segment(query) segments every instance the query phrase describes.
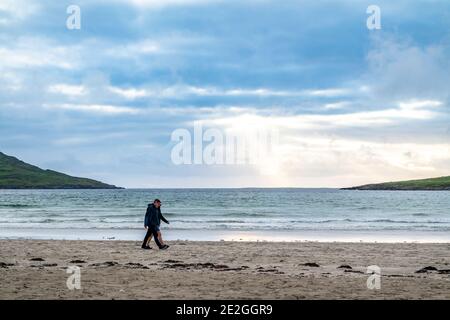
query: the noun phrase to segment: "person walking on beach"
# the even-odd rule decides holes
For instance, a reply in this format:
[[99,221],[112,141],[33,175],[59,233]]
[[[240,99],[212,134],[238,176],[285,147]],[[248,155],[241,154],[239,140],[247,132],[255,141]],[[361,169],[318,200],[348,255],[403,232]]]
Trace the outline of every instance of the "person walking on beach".
[[160,229],[160,222],[161,220],[168,224],[169,224],[169,221],[165,219],[162,215],[160,208],[162,204],[159,199],[155,199],[154,202],[148,205],[144,221],[144,226],[147,230],[142,246],[143,249],[151,249],[148,243],[152,236],[153,235],[155,242],[160,250],[166,250],[169,246],[163,243],[161,234]]

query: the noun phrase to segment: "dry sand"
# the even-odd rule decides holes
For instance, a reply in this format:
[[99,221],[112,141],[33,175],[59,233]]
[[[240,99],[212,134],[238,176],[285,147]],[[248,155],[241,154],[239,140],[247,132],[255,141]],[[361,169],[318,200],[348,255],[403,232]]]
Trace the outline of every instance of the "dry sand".
[[[82,241],[0,240],[0,299],[450,299],[450,244],[405,244],[328,243],[220,242],[198,242],[180,241],[168,242],[172,246],[166,251],[150,250],[142,250],[138,241]],[[66,285],[68,266],[81,266],[81,290],[69,290]],[[378,265],[381,269],[381,289],[369,290],[366,283],[369,275],[365,272],[370,265]],[[415,272],[427,266],[433,266],[438,270],[421,273]],[[350,265],[352,269],[338,269],[342,265]],[[305,266],[304,263],[315,263],[320,266]]]

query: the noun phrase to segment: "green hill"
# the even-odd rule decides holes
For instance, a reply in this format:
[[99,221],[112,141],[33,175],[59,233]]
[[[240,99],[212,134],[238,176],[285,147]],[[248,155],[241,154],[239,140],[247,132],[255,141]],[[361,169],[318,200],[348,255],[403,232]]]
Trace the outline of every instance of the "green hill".
[[0,152],[0,189],[113,189],[118,188],[112,185],[105,184],[101,182],[90,179],[74,177],[65,174],[50,170],[44,170],[32,165],[26,163],[14,157],[6,155]]
[[344,188],[344,190],[450,190],[450,176],[446,176],[448,177],[443,177],[426,179],[405,181],[394,182],[390,182],[377,184],[371,184],[360,186],[348,188]]

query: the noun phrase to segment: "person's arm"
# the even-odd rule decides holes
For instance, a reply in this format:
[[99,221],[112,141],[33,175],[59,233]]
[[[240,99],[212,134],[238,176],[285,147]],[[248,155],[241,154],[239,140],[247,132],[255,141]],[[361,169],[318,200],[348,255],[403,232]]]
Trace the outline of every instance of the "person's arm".
[[147,209],[144,220],[144,227],[147,228],[149,224],[149,221],[150,211],[148,207]]
[[160,212],[162,211],[159,211],[159,215],[160,219],[166,223],[167,224],[169,224],[169,221],[163,217],[162,213]]

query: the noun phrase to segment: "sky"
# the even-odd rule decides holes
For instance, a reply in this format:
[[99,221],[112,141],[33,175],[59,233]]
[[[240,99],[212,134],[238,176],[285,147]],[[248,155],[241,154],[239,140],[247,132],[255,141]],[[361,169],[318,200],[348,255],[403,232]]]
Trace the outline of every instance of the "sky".
[[[446,0],[355,1],[175,0],[98,0],[48,1],[0,0],[0,151],[41,167],[79,176],[92,178],[127,188],[214,187],[344,187],[369,183],[450,175],[450,3]],[[267,151],[257,154],[256,161],[211,162],[206,159],[214,141],[214,160],[227,151],[227,135],[247,138],[256,132],[268,132],[271,139],[246,142],[246,153],[257,145],[267,145]],[[366,12],[369,5],[378,5],[381,15],[381,29],[369,29],[366,22],[371,14]],[[66,9],[72,4],[80,8],[80,29],[69,29],[66,24],[72,13]],[[181,145],[185,159],[191,153],[192,161],[177,163],[173,155]],[[186,133],[183,143],[176,139],[179,129]],[[200,162],[193,161],[200,155]]]

